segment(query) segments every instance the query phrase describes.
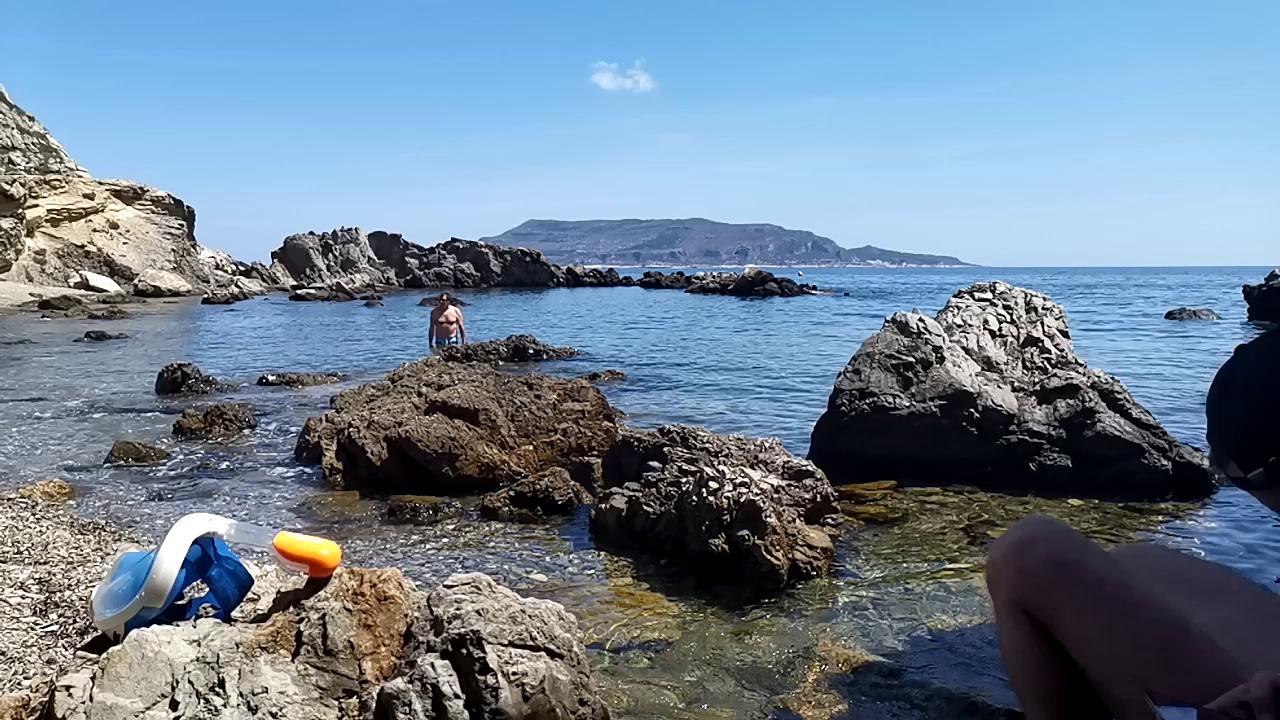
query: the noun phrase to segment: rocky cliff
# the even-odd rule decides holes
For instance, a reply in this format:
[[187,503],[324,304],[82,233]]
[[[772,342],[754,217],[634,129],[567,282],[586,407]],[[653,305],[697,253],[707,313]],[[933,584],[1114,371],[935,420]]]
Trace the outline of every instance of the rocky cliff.
[[21,108],[0,88],[0,279],[46,286],[69,286],[79,271],[95,272],[129,287],[144,273],[171,273],[185,280],[191,291],[216,284],[220,277],[195,239],[195,209],[169,193],[129,181],[95,179],[77,163],[32,115]]

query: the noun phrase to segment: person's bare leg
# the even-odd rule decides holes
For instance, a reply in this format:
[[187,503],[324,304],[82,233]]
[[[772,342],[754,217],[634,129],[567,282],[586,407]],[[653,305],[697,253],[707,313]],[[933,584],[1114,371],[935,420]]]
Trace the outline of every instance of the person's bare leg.
[[1147,694],[1198,705],[1207,703],[1248,678],[1247,668],[1216,638],[1156,592],[1132,576],[1126,566],[1080,534],[1050,517],[1030,517],[1012,528],[992,548],[987,574],[1005,666],[1029,719],[1074,717],[1070,693],[1077,692],[1081,674],[1118,720],[1151,717]]
[[1198,625],[1204,628],[1230,650],[1250,672],[1266,670],[1280,672],[1280,595],[1223,566],[1169,548],[1147,543],[1117,546],[1110,552],[1134,580],[1163,598]]

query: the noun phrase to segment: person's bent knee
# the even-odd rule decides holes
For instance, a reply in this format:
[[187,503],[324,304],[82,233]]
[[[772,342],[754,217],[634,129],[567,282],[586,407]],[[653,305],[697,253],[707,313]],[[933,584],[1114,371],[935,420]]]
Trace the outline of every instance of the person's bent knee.
[[1073,571],[1083,550],[1087,548],[1089,541],[1076,531],[1060,521],[1047,516],[1037,515],[1026,518],[1014,525],[991,546],[986,569],[987,588],[997,604],[1016,602],[1033,594],[1040,594],[1073,582]]

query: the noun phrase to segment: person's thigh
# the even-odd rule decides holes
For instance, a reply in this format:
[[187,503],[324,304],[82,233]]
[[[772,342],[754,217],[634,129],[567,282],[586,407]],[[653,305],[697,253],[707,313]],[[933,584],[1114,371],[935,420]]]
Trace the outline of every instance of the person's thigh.
[[1118,546],[1110,552],[1133,578],[1215,637],[1252,671],[1268,670],[1280,672],[1280,596],[1223,566],[1154,544],[1143,543]]

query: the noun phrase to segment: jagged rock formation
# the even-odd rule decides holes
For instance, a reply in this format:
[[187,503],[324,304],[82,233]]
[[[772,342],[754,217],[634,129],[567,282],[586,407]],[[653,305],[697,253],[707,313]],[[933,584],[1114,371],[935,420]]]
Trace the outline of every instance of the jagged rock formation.
[[198,395],[209,394],[225,390],[229,387],[212,376],[206,374],[197,366],[191,363],[181,362],[167,365],[158,372],[153,391],[158,395]]
[[1088,366],[1074,354],[1063,308],[1037,293],[994,281],[958,291],[933,319],[917,312],[893,314],[878,333],[867,339],[839,376],[825,412],[813,429],[809,457],[836,483],[897,479],[936,485],[962,484],[988,488],[1110,498],[1156,499],[1205,497],[1215,489],[1215,480],[1202,453],[1173,439],[1116,378]]
[[1242,293],[1248,307],[1248,318],[1253,321],[1280,323],[1280,268],[1268,274],[1261,284],[1255,285],[1243,285]]
[[70,286],[82,271],[94,272],[127,287],[149,270],[174,273],[195,288],[218,285],[218,274],[202,260],[202,249],[194,238],[195,210],[173,195],[129,181],[96,179],[75,163],[37,119],[16,105],[0,88],[0,279],[47,286]]
[[789,278],[776,276],[770,272],[756,268],[751,268],[741,273],[731,272],[700,272],[690,275],[680,271],[668,274],[657,271],[647,271],[636,284],[645,289],[678,289],[692,294],[725,295],[740,297],[790,297],[816,294],[820,290],[814,285],[798,283]]
[[563,468],[555,467],[491,493],[482,500],[479,510],[482,517],[493,519],[530,522],[552,517],[570,515],[593,499],[591,494],[580,484],[573,479],[569,471]]
[[376,719],[381,720],[476,720],[481,718],[607,720],[609,711],[596,692],[575,618],[555,602],[521,597],[483,575],[455,575],[429,594],[421,592],[397,570],[340,569],[319,593],[278,574],[259,579],[253,593],[258,597],[237,610],[238,623],[207,619],[137,630],[102,655],[80,654],[56,682],[43,716],[52,720],[163,715],[176,720],[193,720],[210,717],[270,717],[282,720]]
[[663,426],[654,431],[625,430],[603,459],[603,478],[606,488],[594,509],[591,525],[594,536],[630,548],[694,566],[706,573],[760,589],[776,589],[799,580],[827,574],[835,557],[832,535],[840,522],[835,493],[824,474],[810,462],[791,456],[776,439],[762,440],[712,434],[702,429],[683,426]]
[[[382,286],[412,288],[548,287],[587,287],[634,285],[634,279],[621,276],[614,270],[574,268],[564,269],[550,262],[539,252],[522,248],[504,247],[456,238],[428,247],[411,242],[399,234],[377,231],[365,235],[359,228],[340,228],[322,233],[311,232],[287,237],[279,249],[272,253],[273,267],[278,266],[297,287],[294,300],[339,299]],[[340,290],[342,296],[333,297],[334,290]]]
[[343,391],[331,400],[332,412],[306,420],[294,452],[300,462],[321,465],[325,479],[335,487],[389,493],[440,495],[489,491],[556,466],[570,469],[577,458],[600,455],[615,442],[617,414],[600,391],[584,381],[556,379],[535,374],[512,375],[480,363],[449,363],[433,358],[401,366],[382,380]]

